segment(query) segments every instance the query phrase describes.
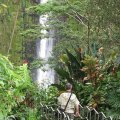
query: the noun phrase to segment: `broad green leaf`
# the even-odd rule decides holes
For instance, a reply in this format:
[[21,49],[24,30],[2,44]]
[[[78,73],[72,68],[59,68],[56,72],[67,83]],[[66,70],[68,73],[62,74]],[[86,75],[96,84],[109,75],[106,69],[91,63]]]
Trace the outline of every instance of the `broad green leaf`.
[[7,5],[3,4],[0,5],[3,6],[5,8],[7,8]]

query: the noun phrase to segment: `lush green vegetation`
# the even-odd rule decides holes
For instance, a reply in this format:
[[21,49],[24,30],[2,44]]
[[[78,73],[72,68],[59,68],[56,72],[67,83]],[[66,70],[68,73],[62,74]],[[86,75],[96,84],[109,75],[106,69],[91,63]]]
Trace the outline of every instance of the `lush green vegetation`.
[[[104,60],[99,57],[99,54],[101,57],[102,53],[100,54],[98,53],[98,58],[93,56],[89,56],[88,54],[84,54],[83,51],[82,52],[80,48],[76,49],[75,48],[76,55],[71,54],[71,52],[67,50],[66,49],[66,54],[64,54],[60,57],[61,65],[58,69],[58,67],[56,67],[56,71],[60,76],[61,84],[58,88],[67,81],[73,84],[74,88],[74,91],[78,97],[81,102],[82,105],[87,105],[91,107],[93,107],[100,111],[104,111],[107,115],[115,116],[119,116],[120,111],[119,110],[119,102],[120,98],[119,94],[120,80],[120,64],[118,61],[119,58],[114,54],[113,56],[113,54],[106,60],[109,62],[104,62]],[[101,49],[100,47],[99,52]]]
[[32,88],[32,83],[31,83],[27,68],[27,66],[25,63],[23,66],[17,67],[12,64],[7,58],[8,57],[5,57],[1,55],[0,56],[0,95],[1,97],[0,102],[1,102],[0,106],[0,110],[2,115],[6,116],[12,111],[13,107],[15,107],[19,105],[20,103],[24,101],[26,94],[26,90],[30,88],[31,86]]
[[[47,4],[37,5],[34,0],[27,0],[29,1],[21,0],[17,0],[13,1],[7,0],[1,0],[0,3],[0,55],[0,65],[0,118],[9,116],[14,115],[14,117],[21,119],[32,120],[36,120],[40,119],[39,103],[41,102],[52,105],[52,104],[56,103],[56,99],[59,94],[64,90],[64,84],[68,82],[72,83],[74,87],[74,91],[79,99],[82,105],[87,105],[95,108],[99,111],[104,111],[108,116],[110,115],[116,117],[120,115],[120,33],[120,14],[120,0],[62,0],[58,2],[58,0],[49,0]],[[41,29],[52,30],[54,31],[54,38],[56,39],[56,43],[53,50],[53,55],[48,61],[55,70],[58,75],[60,81],[59,85],[50,86],[48,89],[39,89],[32,81],[29,70],[43,66],[46,63],[42,60],[34,59],[34,43],[36,39],[41,37],[40,31]],[[44,14],[49,14],[49,20],[45,28],[42,28],[38,23],[38,16]],[[26,59],[33,62],[28,65],[26,64],[20,65],[24,59]],[[9,62],[8,57],[10,60]]]
[[27,15],[25,9],[31,5],[35,5],[36,4],[34,1],[30,0],[24,1],[26,0],[11,0],[13,1],[8,0],[4,1],[5,0],[1,0],[0,3],[0,47],[1,54],[9,56],[9,59],[15,63],[15,64],[20,65],[22,62],[22,60],[30,58],[33,56],[34,52],[34,46],[31,46],[32,43],[33,45],[35,38],[36,40],[36,36],[39,37],[38,33],[40,33],[40,28],[39,26],[39,30],[37,25],[35,25],[36,21],[38,21],[38,17],[33,15]]
[[71,44],[75,46],[78,45],[83,47],[81,48],[88,48],[89,52],[93,51],[90,48],[91,44],[94,42],[98,44],[103,47],[104,47],[105,51],[104,51],[106,55],[109,54],[108,50],[115,49],[117,49],[116,50],[120,48],[119,37],[120,39],[119,33],[120,29],[119,28],[119,10],[120,12],[119,5],[119,0],[116,1],[112,0],[101,1],[97,0],[80,0],[82,1],[76,0],[62,0],[58,3],[57,0],[52,0],[52,1],[46,4],[32,7],[28,8],[30,9],[30,13],[34,13],[34,12],[39,14],[50,13],[51,17],[49,23],[50,24],[51,24],[50,28],[56,29],[55,35],[57,40],[59,41],[55,47],[55,51],[57,51],[55,54],[59,55],[62,51],[63,52],[66,47],[70,49],[71,49]]
[[[29,13],[36,13],[40,15],[43,14],[49,14],[50,19],[48,23],[49,27],[44,29],[54,29],[55,33],[55,38],[58,41],[55,46],[53,52],[53,57],[50,61],[54,67],[57,73],[59,74],[61,83],[60,86],[56,85],[61,91],[63,88],[62,86],[68,81],[74,85],[74,91],[77,95],[83,105],[88,105],[97,109],[104,111],[107,115],[118,116],[120,115],[119,106],[119,102],[120,98],[119,93],[119,85],[120,87],[119,74],[120,69],[119,66],[120,63],[119,58],[119,53],[120,45],[119,41],[120,37],[119,34],[120,30],[119,21],[119,12],[120,10],[119,5],[119,1],[109,0],[104,1],[94,0],[81,0],[83,1],[75,0],[62,0],[58,2],[57,0],[52,0],[45,4],[41,5],[34,6],[27,9]],[[112,95],[115,95],[113,99]]]
[[23,64],[22,66],[15,66],[9,61],[7,57],[0,55],[0,104],[0,119],[5,119],[5,117],[13,115],[15,117],[20,119],[33,120],[33,119],[36,120],[40,119],[39,103],[42,102],[48,104],[53,104],[56,99],[58,93],[57,88],[51,87],[50,87],[46,90],[44,90],[38,89],[37,85],[35,85],[32,81],[30,77],[29,72],[27,68],[27,64]]

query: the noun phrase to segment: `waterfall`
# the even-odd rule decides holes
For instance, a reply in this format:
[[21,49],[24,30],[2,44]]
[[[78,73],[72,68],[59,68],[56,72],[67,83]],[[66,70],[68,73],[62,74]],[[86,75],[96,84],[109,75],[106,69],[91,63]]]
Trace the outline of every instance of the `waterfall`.
[[[51,35],[50,36],[50,31],[48,32],[47,30],[43,29],[42,31],[41,29],[41,33],[44,35],[40,37],[42,38],[36,42],[36,48],[37,54],[37,58],[40,58],[47,62],[47,61],[51,55],[53,46],[53,39]],[[41,87],[45,88],[47,87],[53,83],[54,83],[54,70],[50,68],[50,67],[47,63],[42,70],[41,68],[39,69],[37,69],[37,77],[36,77],[38,85]],[[45,27],[48,19],[48,15],[41,15],[39,19],[39,23],[44,27]],[[40,3],[41,4],[43,4],[47,2],[49,0],[41,0]],[[45,35],[48,35],[49,33],[49,37],[45,37]],[[44,68],[45,70],[45,71],[43,70]]]

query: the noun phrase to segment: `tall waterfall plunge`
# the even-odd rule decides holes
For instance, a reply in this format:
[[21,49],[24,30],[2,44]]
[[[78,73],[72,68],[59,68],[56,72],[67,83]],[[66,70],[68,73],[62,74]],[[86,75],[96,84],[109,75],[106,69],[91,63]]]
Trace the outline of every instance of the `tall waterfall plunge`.
[[[53,46],[53,39],[50,33],[52,31],[48,32],[45,30],[41,30],[41,32],[43,35],[40,40],[39,39],[36,43],[37,57],[38,58],[40,58],[46,61],[48,60],[51,55]],[[51,84],[54,83],[54,75],[55,77],[54,73],[55,74],[53,69],[50,68],[48,64],[47,63],[44,67],[45,71],[44,71],[41,69],[37,69],[37,77],[36,77],[38,85],[41,87],[45,88]],[[43,27],[45,27],[48,19],[48,15],[42,15],[41,17],[40,15],[39,22]],[[41,0],[40,3],[41,4],[43,4],[47,2],[49,0]],[[46,35],[49,34],[49,37],[47,38],[43,37]]]

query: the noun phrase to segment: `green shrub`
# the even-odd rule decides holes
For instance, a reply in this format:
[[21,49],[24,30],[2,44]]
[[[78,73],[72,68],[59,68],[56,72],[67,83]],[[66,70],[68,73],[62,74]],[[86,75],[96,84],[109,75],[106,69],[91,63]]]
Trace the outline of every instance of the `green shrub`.
[[30,87],[32,85],[31,82],[31,81],[28,70],[27,71],[27,66],[28,65],[24,64],[21,66],[15,66],[9,61],[7,57],[0,55],[0,104],[1,102],[0,107],[0,111],[1,115],[7,116],[12,110],[12,108],[17,106],[22,102],[25,100],[26,93],[26,89]]

